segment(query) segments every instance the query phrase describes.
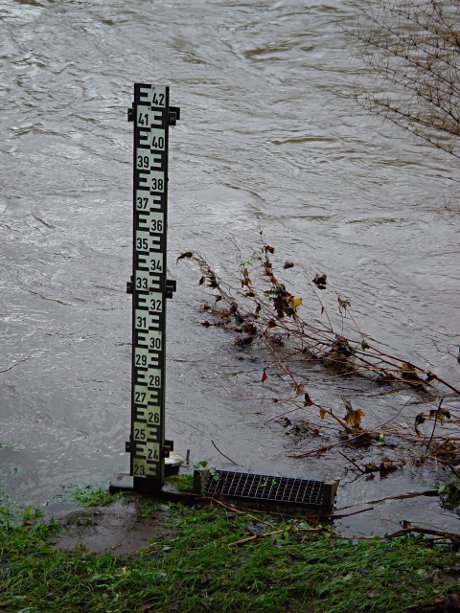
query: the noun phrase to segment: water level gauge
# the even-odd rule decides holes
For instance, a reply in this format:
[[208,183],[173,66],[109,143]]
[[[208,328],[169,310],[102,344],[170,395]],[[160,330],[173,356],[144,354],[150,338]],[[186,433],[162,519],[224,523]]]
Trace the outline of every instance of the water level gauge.
[[169,106],[169,87],[138,83],[134,85],[134,102],[128,112],[128,119],[133,122],[133,270],[131,280],[128,284],[128,292],[132,294],[132,378],[131,401],[131,433],[126,448],[130,455],[130,472],[135,490],[155,494],[160,492],[163,486],[165,460],[172,448],[172,443],[165,440],[166,332],[166,300],[172,296],[176,283],[167,281],[167,226],[169,125],[175,125],[180,115],[179,108]]

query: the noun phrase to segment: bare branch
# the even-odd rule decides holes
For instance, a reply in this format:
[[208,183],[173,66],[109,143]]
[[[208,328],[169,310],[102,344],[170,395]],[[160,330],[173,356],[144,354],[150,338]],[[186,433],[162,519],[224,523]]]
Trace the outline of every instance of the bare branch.
[[460,22],[460,0],[374,0],[368,10],[362,9],[362,19],[346,29],[359,44],[359,53],[366,65],[378,78],[378,83],[372,90],[368,89],[360,91],[356,99],[368,110],[389,120],[436,147],[460,159],[457,140],[460,135]]

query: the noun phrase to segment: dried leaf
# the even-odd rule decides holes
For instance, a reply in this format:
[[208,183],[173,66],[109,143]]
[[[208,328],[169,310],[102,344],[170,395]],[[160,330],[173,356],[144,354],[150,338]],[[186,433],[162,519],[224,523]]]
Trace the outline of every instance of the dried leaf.
[[302,303],[302,298],[294,298],[291,303],[292,307],[295,309],[297,309]]
[[353,409],[352,404],[350,400],[346,398],[342,398],[343,403],[347,411],[347,413],[352,413],[353,411]]
[[422,379],[417,375],[417,370],[411,363],[407,362],[403,362],[400,371],[402,378],[408,381],[418,383],[422,383]]
[[248,346],[252,343],[254,339],[254,335],[244,335],[246,336],[242,336],[235,341],[235,345],[239,347],[243,347]]
[[451,414],[449,410],[445,408],[441,407],[437,409],[430,410],[430,419],[435,418],[441,423],[441,425],[444,423],[445,419],[451,419]]
[[391,472],[392,472],[396,471],[399,467],[398,465],[391,461],[387,459],[383,459],[379,466],[379,470],[381,477],[382,477]]
[[305,392],[304,399],[304,407],[311,406],[314,404],[308,392]]
[[176,263],[180,260],[181,260],[185,258],[190,258],[194,255],[192,251],[186,251],[188,252],[184,252],[180,255],[178,257],[176,261]]
[[265,369],[264,367],[263,372],[261,379],[261,382],[265,382],[266,381],[268,377],[266,371],[266,367]]
[[209,281],[208,283],[209,287],[214,288],[212,289],[218,288],[219,285],[215,276],[216,275],[210,275],[209,277]]
[[320,418],[323,419],[327,414],[328,413],[327,410],[322,407],[321,406],[319,410],[320,416]]
[[253,335],[257,333],[257,326],[252,322],[251,321],[244,323],[244,325],[242,327],[242,331],[247,333]]
[[199,285],[202,285],[204,282],[206,278],[207,277],[203,276],[200,278]]
[[327,279],[327,274],[323,273],[321,274],[316,274],[313,280],[312,281],[318,288],[322,290],[326,289]]
[[378,469],[376,465],[377,464],[372,463],[367,463],[364,468],[366,473],[378,472]]
[[441,424],[443,423],[444,419],[449,419],[451,418],[451,414],[450,413],[447,409],[443,409],[442,411],[438,417],[438,418],[441,422]]
[[250,278],[248,269],[245,266],[242,271],[242,275],[241,286],[243,287],[247,287],[249,288],[251,284],[251,280]]
[[360,409],[353,409],[350,399],[343,398],[343,402],[347,412],[345,418],[344,418],[346,423],[356,428],[360,427],[362,419],[365,415],[364,411]]
[[294,386],[294,391],[296,396],[298,396],[304,394],[305,390],[304,389],[304,385],[300,383],[296,383]]
[[339,304],[339,311],[342,316],[346,316],[347,308],[351,306],[351,302],[350,300],[339,295],[337,298],[337,300]]
[[423,413],[419,413],[416,417],[415,419],[414,426],[415,431],[419,437],[420,435],[421,437],[421,432],[419,431],[418,426],[422,424],[426,421],[426,417]]

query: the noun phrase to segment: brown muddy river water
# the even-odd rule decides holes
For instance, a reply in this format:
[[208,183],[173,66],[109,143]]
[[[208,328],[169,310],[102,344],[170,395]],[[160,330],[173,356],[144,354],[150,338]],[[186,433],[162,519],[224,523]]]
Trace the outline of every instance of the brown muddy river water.
[[[198,308],[204,297],[196,269],[175,259],[183,250],[198,250],[223,274],[233,273],[258,244],[259,224],[278,257],[297,263],[285,276],[299,296],[316,272],[326,272],[334,287],[350,299],[360,327],[392,351],[431,369],[458,385],[460,368],[455,359],[460,338],[458,222],[460,178],[455,161],[393,127],[367,115],[352,99],[356,84],[372,80],[353,57],[341,23],[356,16],[360,2],[340,0],[186,0],[78,1],[0,0],[2,89],[0,235],[0,444],[2,490],[12,497],[38,505],[55,502],[66,484],[89,483],[105,486],[112,474],[129,469],[124,448],[130,420],[130,297],[124,292],[131,270],[132,125],[125,121],[134,81],[170,85],[172,103],[181,107],[181,122],[170,132],[169,277],[177,279],[178,291],[168,310],[168,369],[167,432],[179,453],[226,468],[232,467],[214,448],[211,441],[238,463],[238,469],[314,478],[340,477],[338,508],[394,494],[432,488],[444,474],[434,464],[416,468],[410,464],[383,479],[368,480],[336,453],[301,461],[290,458],[291,453],[318,446],[326,440],[293,440],[278,421],[265,422],[283,411],[267,399],[274,393],[288,397],[290,386],[271,378],[263,390],[259,379],[269,357],[260,349],[236,350],[231,335],[213,328],[204,329]],[[412,423],[415,415],[433,405],[409,392],[336,378],[316,367],[306,373],[310,394],[327,406],[339,406],[343,395],[365,410],[368,423],[376,425],[398,414],[396,421]],[[447,529],[457,529],[458,516],[440,508],[437,498],[418,498],[376,505],[373,511],[342,520],[342,529],[350,533],[394,531],[401,519]],[[319,320],[318,306],[311,315]]]

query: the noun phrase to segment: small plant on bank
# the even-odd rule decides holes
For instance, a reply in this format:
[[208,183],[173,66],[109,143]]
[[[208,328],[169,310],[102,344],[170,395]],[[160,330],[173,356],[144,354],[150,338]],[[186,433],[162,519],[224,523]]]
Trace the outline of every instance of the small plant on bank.
[[99,506],[102,507],[110,505],[115,501],[121,501],[125,499],[124,495],[121,493],[113,494],[106,490],[89,485],[82,487],[77,487],[69,488],[68,491],[71,499],[84,507],[95,507]]
[[168,477],[165,483],[169,483],[173,484],[176,489],[180,492],[192,492],[193,488],[193,474],[188,475],[173,475]]

